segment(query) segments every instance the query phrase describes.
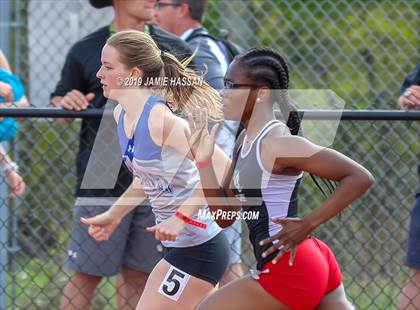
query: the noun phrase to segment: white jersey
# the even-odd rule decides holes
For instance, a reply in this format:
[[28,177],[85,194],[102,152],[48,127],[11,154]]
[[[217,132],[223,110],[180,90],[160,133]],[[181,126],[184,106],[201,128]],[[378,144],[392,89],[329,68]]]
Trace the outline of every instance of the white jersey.
[[286,125],[278,121],[271,121],[263,128],[251,144],[247,152],[244,152],[243,145],[240,145],[239,151],[235,155],[236,163],[233,178],[234,192],[237,198],[241,200],[243,210],[258,212],[259,216],[258,220],[246,220],[249,230],[250,241],[253,246],[258,268],[259,269],[267,262],[272,260],[277,253],[276,252],[262,259],[262,253],[270,247],[270,243],[260,247],[259,242],[278,233],[282,228],[282,226],[274,223],[270,218],[276,218],[293,217],[297,216],[297,193],[302,173],[295,176],[274,174],[264,168],[261,159],[260,149],[261,141],[271,129],[277,126],[281,126],[285,135],[291,135]]

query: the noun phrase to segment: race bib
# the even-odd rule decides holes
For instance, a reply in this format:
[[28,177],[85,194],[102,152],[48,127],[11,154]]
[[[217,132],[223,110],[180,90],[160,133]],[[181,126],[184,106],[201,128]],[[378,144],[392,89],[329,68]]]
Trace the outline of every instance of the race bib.
[[166,297],[171,299],[175,301],[179,301],[178,300],[186,286],[190,278],[190,275],[180,270],[173,266],[170,266],[169,270],[165,276],[163,281],[159,287],[158,292]]

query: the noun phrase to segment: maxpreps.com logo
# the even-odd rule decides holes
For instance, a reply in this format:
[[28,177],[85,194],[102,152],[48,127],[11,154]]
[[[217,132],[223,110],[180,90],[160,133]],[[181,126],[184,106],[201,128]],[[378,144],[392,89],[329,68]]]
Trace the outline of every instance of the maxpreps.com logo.
[[197,216],[198,220],[213,220],[215,221],[219,219],[224,220],[258,220],[259,218],[259,211],[228,211],[219,209],[216,211],[211,211],[208,209],[200,209]]

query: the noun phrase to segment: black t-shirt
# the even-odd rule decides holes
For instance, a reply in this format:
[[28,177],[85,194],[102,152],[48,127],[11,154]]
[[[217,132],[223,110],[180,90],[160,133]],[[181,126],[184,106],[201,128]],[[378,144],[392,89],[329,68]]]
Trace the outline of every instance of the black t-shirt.
[[[74,44],[67,55],[65,63],[61,73],[61,78],[51,96],[63,96],[72,89],[76,89],[85,94],[94,93],[95,97],[90,103],[89,108],[104,108],[107,101],[102,92],[102,88],[99,79],[95,76],[101,65],[100,59],[102,49],[110,35],[108,26],[100,29],[90,34]],[[80,189],[84,174],[87,166],[98,129],[102,119],[83,119],[79,136],[80,143],[76,161],[77,175],[77,180],[76,195],[83,197],[105,197],[110,196],[115,197],[120,196],[131,183],[132,177],[124,165],[121,166],[116,184],[114,188],[109,190],[99,189]],[[191,55],[191,51],[187,47],[186,43],[177,37],[157,27],[149,26],[149,32],[152,37],[161,50],[168,51],[176,55],[181,60]],[[117,141],[116,126],[114,129],[106,132],[113,135],[109,137],[110,141]],[[115,154],[119,154],[119,149],[116,150]],[[116,122],[109,122],[114,125]]]
[[[420,87],[420,64],[417,64],[417,65],[413,72],[406,77],[401,87],[401,93],[403,93],[406,89],[412,85],[419,85]],[[419,184],[420,182],[420,163],[417,168],[419,177]],[[417,190],[416,195],[420,195],[420,184],[419,187]]]

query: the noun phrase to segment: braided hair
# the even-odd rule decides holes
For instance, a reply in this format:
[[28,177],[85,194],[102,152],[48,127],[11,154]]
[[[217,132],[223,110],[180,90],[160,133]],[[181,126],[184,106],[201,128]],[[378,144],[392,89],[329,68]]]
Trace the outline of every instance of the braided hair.
[[[249,78],[256,83],[267,83],[271,88],[276,90],[274,93],[274,101],[278,103],[282,114],[292,135],[298,135],[301,123],[301,118],[296,108],[290,102],[288,93],[289,81],[289,72],[287,64],[283,57],[271,48],[263,47],[250,49],[246,52],[235,57],[236,62],[243,66]],[[332,193],[335,188],[335,184],[329,180],[320,177],[323,186],[317,181],[317,177],[310,173],[311,178],[325,197],[329,196],[326,192]]]
[[275,51],[270,48],[264,47],[250,49],[244,53],[235,57],[235,61],[243,65],[249,77],[256,83],[265,83],[269,85],[271,89],[275,89],[274,98],[279,105],[281,112],[292,135],[297,135],[299,132],[301,119],[295,107],[290,102],[288,94],[289,80],[289,74],[288,67],[284,59]]

